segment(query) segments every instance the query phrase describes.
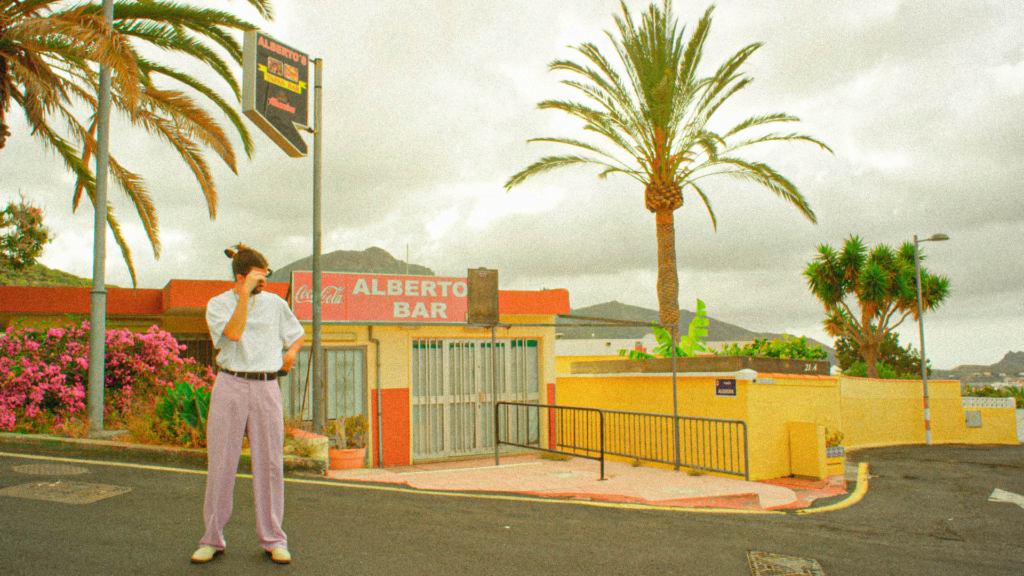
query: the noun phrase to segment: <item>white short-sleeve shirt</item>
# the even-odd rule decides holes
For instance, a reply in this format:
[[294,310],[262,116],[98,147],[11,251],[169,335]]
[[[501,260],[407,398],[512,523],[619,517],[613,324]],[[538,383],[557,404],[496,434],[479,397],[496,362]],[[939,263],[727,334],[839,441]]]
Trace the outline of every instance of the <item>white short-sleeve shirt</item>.
[[239,299],[239,295],[232,290],[212,298],[207,304],[206,319],[214,346],[218,349],[217,364],[221,367],[233,371],[256,372],[276,372],[283,367],[283,351],[304,335],[305,331],[289,307],[286,301],[276,294],[264,291],[249,298],[247,320],[241,339],[237,343],[224,336],[224,329],[234,313]]

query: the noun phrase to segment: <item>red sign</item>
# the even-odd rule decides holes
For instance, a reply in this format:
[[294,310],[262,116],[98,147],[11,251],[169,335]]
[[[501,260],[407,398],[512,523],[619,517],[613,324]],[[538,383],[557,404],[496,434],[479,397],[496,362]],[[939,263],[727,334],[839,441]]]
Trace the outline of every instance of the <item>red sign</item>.
[[[439,323],[466,323],[467,307],[467,278],[446,278],[414,276],[362,274],[324,273],[321,277],[321,312],[323,321],[350,322]],[[292,272],[292,309],[300,320],[312,320],[312,272]]]

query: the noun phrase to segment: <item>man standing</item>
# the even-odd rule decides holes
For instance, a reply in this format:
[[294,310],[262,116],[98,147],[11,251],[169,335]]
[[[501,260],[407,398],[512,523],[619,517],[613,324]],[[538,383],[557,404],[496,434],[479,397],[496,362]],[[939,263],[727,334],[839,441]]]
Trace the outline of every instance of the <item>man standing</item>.
[[211,299],[207,305],[206,319],[214,345],[219,351],[217,358],[219,370],[213,389],[207,425],[208,472],[204,506],[205,534],[190,561],[196,563],[208,562],[225,549],[223,530],[231,515],[234,485],[244,435],[249,439],[258,541],[276,563],[290,563],[286,536],[281,527],[284,509],[283,463],[283,418],[281,394],[277,380],[278,371],[289,371],[303,343],[305,332],[285,301],[275,294],[264,291],[269,270],[265,256],[241,244],[224,252],[231,258],[235,284],[233,289]]

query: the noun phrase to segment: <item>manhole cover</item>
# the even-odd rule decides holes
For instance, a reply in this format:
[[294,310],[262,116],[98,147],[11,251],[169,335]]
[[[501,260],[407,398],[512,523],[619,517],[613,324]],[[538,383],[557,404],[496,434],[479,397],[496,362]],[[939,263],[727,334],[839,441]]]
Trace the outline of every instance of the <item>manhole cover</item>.
[[68,464],[27,464],[12,467],[14,471],[25,474],[58,476],[63,475],[75,475],[89,472],[88,469]]
[[129,492],[132,488],[110,485],[85,483],[72,481],[68,482],[59,480],[54,482],[35,482],[7,488],[0,490],[0,496],[6,496],[49,501],[70,504],[87,504]]
[[826,576],[819,563],[814,559],[789,556],[753,551],[747,551],[748,559],[752,576]]

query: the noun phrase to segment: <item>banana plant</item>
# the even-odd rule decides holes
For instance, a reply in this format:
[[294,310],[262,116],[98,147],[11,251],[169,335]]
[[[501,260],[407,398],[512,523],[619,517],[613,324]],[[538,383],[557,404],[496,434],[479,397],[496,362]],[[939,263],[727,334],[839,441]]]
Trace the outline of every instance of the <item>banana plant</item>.
[[[687,334],[680,336],[676,349],[676,357],[692,357],[701,352],[708,352],[703,340],[707,335],[707,329],[709,322],[706,313],[705,303],[697,298],[697,307],[694,318],[690,322]],[[653,354],[636,350],[627,350],[623,349],[618,351],[620,356],[626,356],[634,360],[656,358],[660,357],[665,358],[671,357],[671,332],[652,323],[652,327],[658,346],[654,348]]]

